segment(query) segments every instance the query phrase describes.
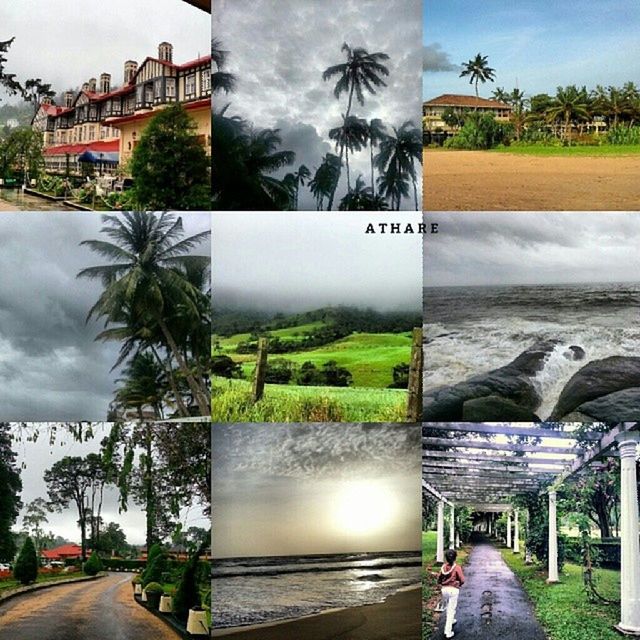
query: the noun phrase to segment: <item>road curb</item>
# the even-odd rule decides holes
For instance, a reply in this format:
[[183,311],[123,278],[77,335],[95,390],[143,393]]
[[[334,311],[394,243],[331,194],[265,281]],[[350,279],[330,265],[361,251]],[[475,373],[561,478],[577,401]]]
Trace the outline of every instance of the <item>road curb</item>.
[[148,612],[164,622],[169,627],[177,633],[185,640],[188,640],[195,637],[187,633],[185,629],[172,619],[171,615],[165,615],[144,605],[140,598],[134,596],[134,601],[140,606]]
[[1,604],[8,600],[17,596],[48,588],[52,588],[56,586],[82,582],[92,581],[106,576],[106,573],[102,573],[95,576],[84,576],[77,578],[73,578],[35,584],[17,588],[5,594],[0,594],[0,604]]

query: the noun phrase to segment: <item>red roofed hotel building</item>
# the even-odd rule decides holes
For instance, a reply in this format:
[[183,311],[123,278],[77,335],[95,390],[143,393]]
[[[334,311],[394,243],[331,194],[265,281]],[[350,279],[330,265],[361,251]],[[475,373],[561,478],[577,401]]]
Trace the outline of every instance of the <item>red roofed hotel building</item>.
[[455,112],[461,114],[468,111],[474,111],[492,113],[498,121],[508,121],[512,110],[510,106],[502,102],[473,96],[449,94],[445,94],[423,103],[423,126],[426,131],[443,131],[450,132],[454,130],[441,119],[445,109],[450,108]]
[[170,43],[164,42],[159,45],[157,58],[149,56],[139,65],[130,59],[124,63],[124,82],[120,88],[111,90],[111,74],[102,73],[98,87],[95,77],[83,84],[81,91],[76,96],[71,92],[65,92],[63,107],[44,100],[32,122],[33,129],[43,133],[45,165],[47,171],[54,173],[66,173],[68,162],[70,173],[80,173],[79,157],[91,157],[101,165],[101,172],[115,172],[117,167],[124,168],[150,119],[158,109],[172,103],[180,102],[198,126],[196,134],[208,153],[211,154],[211,56],[207,55],[180,65],[173,63],[173,48]]
[[69,559],[80,559],[82,556],[82,551],[80,546],[75,544],[68,544],[49,550],[41,550],[40,556],[43,560],[50,561],[54,560],[57,561],[63,561]]

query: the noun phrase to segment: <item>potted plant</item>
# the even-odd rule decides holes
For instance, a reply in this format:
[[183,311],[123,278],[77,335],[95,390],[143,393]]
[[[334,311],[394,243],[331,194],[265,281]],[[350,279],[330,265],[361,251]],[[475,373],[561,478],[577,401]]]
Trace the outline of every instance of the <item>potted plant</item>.
[[176,590],[172,588],[170,589],[166,589],[160,599],[159,611],[163,613],[173,613],[173,596]]
[[134,595],[141,595],[142,593],[142,579],[139,574],[138,576],[137,573],[132,580],[131,582],[133,587]]
[[186,629],[188,634],[195,635],[204,635],[209,636],[209,628],[207,622],[207,612],[200,607],[194,607],[189,610],[189,612]]
[[161,597],[164,591],[163,586],[159,583],[155,582],[151,582],[146,586],[144,591],[146,595],[149,608],[156,610],[158,609]]

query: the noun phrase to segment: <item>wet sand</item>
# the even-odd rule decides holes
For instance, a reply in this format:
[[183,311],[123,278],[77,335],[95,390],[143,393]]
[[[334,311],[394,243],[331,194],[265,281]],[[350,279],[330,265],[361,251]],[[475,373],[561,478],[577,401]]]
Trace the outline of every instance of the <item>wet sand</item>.
[[231,640],[281,640],[285,638],[298,638],[306,640],[419,640],[421,636],[421,589],[417,587],[396,594],[390,597],[383,603],[343,609],[269,625],[256,625],[247,627],[214,631],[212,637],[227,637]]
[[600,210],[637,210],[640,203],[640,155],[609,157],[558,156],[544,157],[485,151],[451,151],[427,149],[424,153],[424,210],[429,211],[488,210],[560,210],[577,211]]

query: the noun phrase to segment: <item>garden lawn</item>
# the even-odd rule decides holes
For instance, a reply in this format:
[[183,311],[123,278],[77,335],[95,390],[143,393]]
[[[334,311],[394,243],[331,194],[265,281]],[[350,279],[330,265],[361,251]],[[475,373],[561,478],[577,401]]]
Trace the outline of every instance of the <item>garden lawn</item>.
[[573,146],[531,145],[499,147],[489,150],[496,153],[506,153],[522,155],[551,156],[565,156],[569,157],[582,156],[589,156],[593,157],[606,156],[619,156],[640,155],[640,145],[614,145],[605,144],[597,146],[579,145]]
[[[48,575],[38,575],[36,582],[38,584],[46,582],[53,582],[64,579],[82,577],[86,576],[83,572],[79,571],[78,572],[62,574]],[[19,581],[12,579],[0,581],[0,594],[1,592],[23,586]]]
[[397,422],[405,420],[407,391],[403,389],[381,389],[342,387],[278,385],[269,384],[265,385],[264,397],[256,404],[251,403],[251,382],[247,380],[240,380],[212,377],[212,418],[214,422],[305,422],[340,421],[349,422],[384,421]]
[[[521,581],[534,606],[536,616],[552,640],[618,640],[620,636],[613,627],[620,619],[620,605],[609,605],[590,603],[583,588],[582,571],[580,566],[568,563],[564,565],[560,578],[561,582],[553,585],[546,584],[546,572],[536,565],[525,565],[523,557],[509,553],[507,549],[502,549],[501,553],[505,561]],[[595,569],[597,590],[605,597],[620,600],[620,575],[618,571],[606,569]]]

